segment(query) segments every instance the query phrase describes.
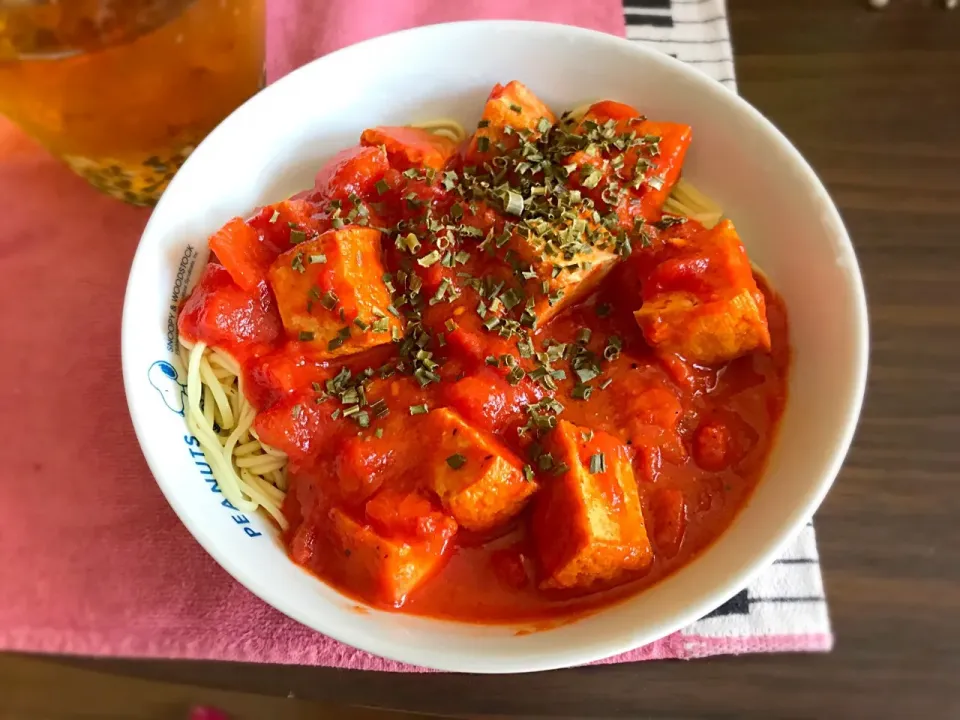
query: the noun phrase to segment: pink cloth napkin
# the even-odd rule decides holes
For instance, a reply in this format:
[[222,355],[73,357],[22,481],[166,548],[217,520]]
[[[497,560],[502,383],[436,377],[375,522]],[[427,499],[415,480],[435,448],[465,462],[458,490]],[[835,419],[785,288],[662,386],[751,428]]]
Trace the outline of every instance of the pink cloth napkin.
[[269,2],[270,18],[268,37],[268,80],[272,81],[318,56],[366,39],[398,30],[438,23],[468,20],[491,19],[536,20],[586,27],[621,36],[625,35],[625,18],[622,0],[319,0],[273,0]]
[[[0,478],[0,649],[90,655],[207,659],[310,664],[385,670],[410,669],[344,646],[297,624],[261,602],[223,572],[189,535],[162,497],[143,459],[130,424],[122,388],[119,344],[122,301],[130,261],[149,212],[123,205],[93,190],[0,118],[0,306],[2,313],[0,372],[0,433],[4,446]],[[268,78],[274,79],[313,57],[374,35],[427,23],[478,18],[547,19],[622,34],[625,22],[620,0],[406,0],[277,0],[270,3]],[[674,656],[667,641],[634,653],[628,659]]]

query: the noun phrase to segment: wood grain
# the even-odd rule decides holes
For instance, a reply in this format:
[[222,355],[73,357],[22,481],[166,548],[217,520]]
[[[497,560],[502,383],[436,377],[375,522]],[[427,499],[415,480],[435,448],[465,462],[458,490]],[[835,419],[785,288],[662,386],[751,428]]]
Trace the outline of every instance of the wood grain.
[[457,714],[630,717],[960,718],[960,282],[960,12],[946,13],[931,3],[900,0],[882,12],[869,12],[856,0],[729,0],[740,92],[777,124],[810,160],[837,201],[854,240],[866,282],[872,322],[872,363],[866,404],[855,442],[838,482],[817,516],[826,587],[838,643],[830,655],[778,655],[598,667],[524,676],[392,675],[321,669],[177,662],[62,661],[88,670],[281,696],[288,694],[334,702]]

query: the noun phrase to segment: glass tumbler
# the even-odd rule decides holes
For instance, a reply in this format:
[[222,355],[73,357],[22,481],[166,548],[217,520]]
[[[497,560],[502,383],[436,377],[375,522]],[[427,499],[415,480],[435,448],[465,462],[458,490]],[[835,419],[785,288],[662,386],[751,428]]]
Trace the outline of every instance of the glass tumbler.
[[0,0],[0,111],[95,187],[125,202],[153,206],[187,155],[225,116],[264,86],[265,0]]

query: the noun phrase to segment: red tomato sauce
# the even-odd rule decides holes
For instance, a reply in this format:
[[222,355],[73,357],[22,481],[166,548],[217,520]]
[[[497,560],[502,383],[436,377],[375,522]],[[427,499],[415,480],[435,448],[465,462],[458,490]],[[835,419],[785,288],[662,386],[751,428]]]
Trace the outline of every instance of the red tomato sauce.
[[[786,310],[777,294],[752,272],[736,231],[727,220],[710,231],[692,221],[661,222],[660,207],[679,176],[691,132],[688,126],[648,121],[627,105],[599,102],[559,143],[584,148],[563,158],[567,181],[552,189],[575,208],[602,209],[607,216],[582,212],[579,231],[592,240],[571,259],[530,252],[530,237],[517,231],[515,199],[472,185],[473,198],[458,185],[498,151],[536,158],[531,145],[549,134],[555,116],[525,87],[512,83],[493,89],[477,133],[462,146],[411,128],[376,128],[364,132],[360,147],[343,151],[318,173],[314,189],[228,225],[210,239],[216,256],[180,313],[180,336],[223,349],[243,363],[243,392],[258,412],[254,427],[261,441],[288,454],[284,541],[293,561],[360,602],[409,613],[482,623],[548,620],[583,613],[637,593],[690,562],[727,528],[762,476],[785,404],[790,355]],[[521,168],[512,182],[526,189],[523,173],[548,172]],[[538,213],[534,191],[523,212]],[[577,145],[577,133],[587,133],[594,145]]]

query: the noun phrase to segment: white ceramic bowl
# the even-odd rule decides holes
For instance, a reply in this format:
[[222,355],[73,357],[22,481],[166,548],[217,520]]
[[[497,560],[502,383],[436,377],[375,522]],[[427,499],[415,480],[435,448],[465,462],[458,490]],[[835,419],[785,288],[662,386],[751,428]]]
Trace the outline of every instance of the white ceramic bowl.
[[[168,501],[201,545],[236,579],[269,604],[315,630],[384,657],[442,670],[496,673],[542,670],[586,663],[647,644],[697,619],[743,588],[815,511],[839,470],[853,434],[864,392],[867,361],[867,318],[864,293],[854,252],[836,209],[813,171],[785,138],[751,106],[710,79],[664,55],[612,36],[558,25],[518,22],[471,22],[420,28],[370,40],[316,60],[265,89],[225,120],[194,152],[163,196],[144,232],[132,266],[125,300],[122,337],[123,374],[130,411],[146,459]],[[751,254],[787,302],[794,355],[787,407],[769,466],[755,494],[727,532],[692,564],[646,592],[577,622],[545,631],[517,636],[517,627],[460,624],[376,611],[357,613],[356,604],[290,563],[268,522],[226,509],[203,476],[181,415],[183,374],[170,366],[175,306],[206,259],[206,237],[229,218],[309,186],[317,167],[337,150],[356,143],[363,128],[378,124],[402,124],[438,116],[452,116],[474,127],[491,86],[518,78],[557,110],[605,97],[635,105],[650,117],[692,124],[695,137],[683,171],[703,190],[720,201],[737,226]]]

